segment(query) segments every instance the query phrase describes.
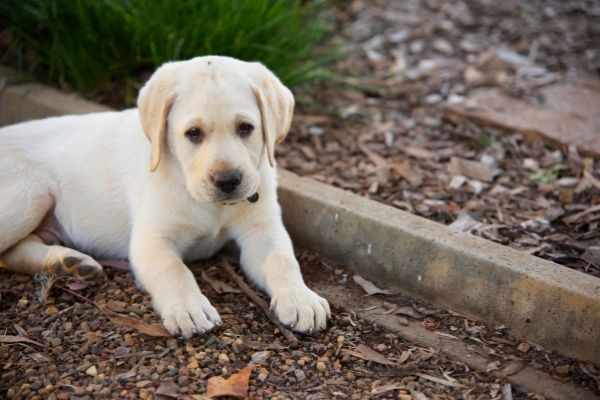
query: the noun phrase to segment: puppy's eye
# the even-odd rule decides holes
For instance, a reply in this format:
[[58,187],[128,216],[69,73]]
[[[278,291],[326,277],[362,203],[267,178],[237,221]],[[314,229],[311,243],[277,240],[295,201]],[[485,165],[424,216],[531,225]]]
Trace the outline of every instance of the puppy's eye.
[[204,133],[200,128],[196,127],[192,127],[185,132],[185,136],[193,143],[197,143],[195,144],[201,143],[204,137]]
[[238,134],[243,138],[250,136],[254,129],[254,127],[252,124],[243,122],[239,124],[238,129]]

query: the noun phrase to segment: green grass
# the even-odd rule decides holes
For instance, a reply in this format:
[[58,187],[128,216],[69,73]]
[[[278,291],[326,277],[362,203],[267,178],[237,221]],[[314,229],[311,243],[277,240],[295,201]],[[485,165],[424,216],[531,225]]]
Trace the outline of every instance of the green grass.
[[5,55],[11,59],[13,64],[21,65],[39,78],[88,93],[104,90],[117,82],[136,90],[148,73],[164,62],[211,54],[227,55],[250,61],[261,61],[275,72],[287,85],[295,86],[332,77],[326,66],[336,58],[335,52],[324,46],[330,28],[321,1],[279,0],[182,0],[178,1],[156,0],[1,0],[0,5],[0,22],[11,32],[11,40]]

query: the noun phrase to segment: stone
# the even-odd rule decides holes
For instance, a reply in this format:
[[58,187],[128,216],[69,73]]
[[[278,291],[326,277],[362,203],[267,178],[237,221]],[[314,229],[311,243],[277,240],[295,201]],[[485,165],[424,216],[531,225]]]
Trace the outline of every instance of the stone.
[[326,363],[322,361],[318,361],[316,364],[316,369],[321,372],[325,371],[327,368]]
[[218,357],[218,362],[222,364],[224,363],[228,363],[230,360],[226,353],[220,353]]
[[295,376],[297,381],[300,382],[306,379],[306,375],[304,371],[301,369],[296,369],[294,370],[294,374]]
[[271,354],[271,352],[267,350],[263,351],[260,351],[253,353],[251,357],[252,363],[257,364],[264,364],[269,358]]
[[96,366],[91,365],[88,369],[86,369],[85,373],[90,376],[94,377],[98,374]]

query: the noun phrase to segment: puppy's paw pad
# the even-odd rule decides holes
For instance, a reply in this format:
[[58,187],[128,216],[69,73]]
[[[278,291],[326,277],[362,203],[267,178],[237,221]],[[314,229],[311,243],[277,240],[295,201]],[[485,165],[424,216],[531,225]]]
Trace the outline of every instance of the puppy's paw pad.
[[74,274],[77,278],[88,281],[95,280],[103,276],[104,274],[103,268],[99,264],[95,264],[85,263],[81,262],[83,263],[79,264]]
[[81,280],[89,281],[94,280],[103,275],[103,270],[101,265],[89,257],[85,257],[67,256],[53,263],[49,268],[49,271],[59,276],[73,276]]

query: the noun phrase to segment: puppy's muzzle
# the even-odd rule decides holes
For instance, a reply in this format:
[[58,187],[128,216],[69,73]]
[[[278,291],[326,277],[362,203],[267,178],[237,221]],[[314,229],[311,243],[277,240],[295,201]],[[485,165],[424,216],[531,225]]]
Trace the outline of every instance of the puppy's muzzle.
[[219,190],[225,194],[230,194],[236,190],[242,181],[242,172],[236,169],[218,173],[213,174],[211,177],[213,183]]

